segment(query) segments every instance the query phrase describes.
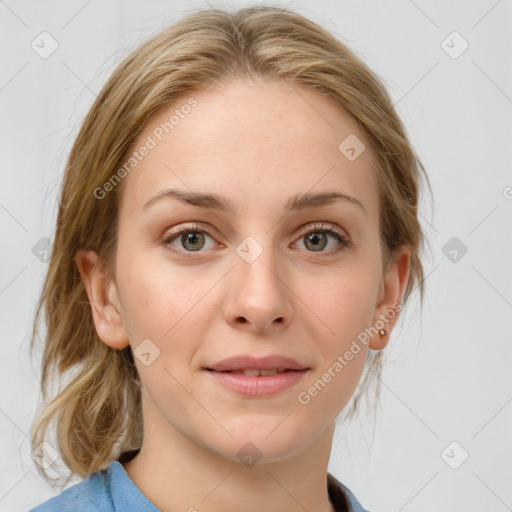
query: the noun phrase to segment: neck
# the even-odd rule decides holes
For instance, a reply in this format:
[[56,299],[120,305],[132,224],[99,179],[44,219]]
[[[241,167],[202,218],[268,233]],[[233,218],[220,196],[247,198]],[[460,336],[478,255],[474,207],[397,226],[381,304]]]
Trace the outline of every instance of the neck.
[[145,408],[144,442],[138,454],[131,460],[122,465],[133,482],[152,503],[163,512],[181,510],[193,512],[197,510],[223,512],[242,510],[249,512],[259,512],[263,510],[270,512],[303,512],[308,509],[323,512],[333,512],[334,508],[329,500],[327,488],[327,469],[334,430],[334,423],[317,437],[309,446],[285,458],[268,460],[264,456],[253,465],[243,462],[236,457],[229,459],[201,444],[200,440],[194,443],[194,433],[183,434],[159,416],[153,416],[154,411],[146,403]]

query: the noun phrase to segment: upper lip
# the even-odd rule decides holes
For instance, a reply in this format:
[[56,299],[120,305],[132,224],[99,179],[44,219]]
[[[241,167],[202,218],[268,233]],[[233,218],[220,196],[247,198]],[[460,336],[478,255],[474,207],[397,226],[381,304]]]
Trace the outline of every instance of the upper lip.
[[225,359],[206,368],[207,370],[222,371],[231,371],[249,369],[272,370],[270,369],[285,370],[303,370],[308,369],[308,367],[291,358],[278,355],[272,355],[260,358],[256,358],[249,355],[240,355]]

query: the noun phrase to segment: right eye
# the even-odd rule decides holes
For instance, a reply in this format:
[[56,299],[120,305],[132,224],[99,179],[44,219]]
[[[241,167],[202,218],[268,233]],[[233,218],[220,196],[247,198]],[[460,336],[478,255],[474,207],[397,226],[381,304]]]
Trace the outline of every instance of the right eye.
[[[172,246],[180,254],[186,257],[192,257],[192,253],[201,251],[205,244],[205,237],[212,238],[204,229],[199,229],[199,225],[195,224],[196,225],[186,226],[165,236],[162,242],[166,246]],[[181,245],[181,247],[177,247],[171,244],[176,241]]]

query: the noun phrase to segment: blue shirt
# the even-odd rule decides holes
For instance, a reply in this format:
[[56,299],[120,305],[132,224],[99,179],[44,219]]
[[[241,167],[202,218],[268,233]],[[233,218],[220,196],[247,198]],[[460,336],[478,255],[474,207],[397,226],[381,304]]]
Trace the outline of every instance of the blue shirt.
[[[28,512],[161,512],[158,508],[145,497],[126,472],[120,461],[114,460],[109,464],[108,468],[97,472],[90,475],[81,482],[72,486],[56,496],[33,508]],[[329,498],[337,511],[356,512],[367,512],[356,499],[349,489],[328,473],[328,488]]]

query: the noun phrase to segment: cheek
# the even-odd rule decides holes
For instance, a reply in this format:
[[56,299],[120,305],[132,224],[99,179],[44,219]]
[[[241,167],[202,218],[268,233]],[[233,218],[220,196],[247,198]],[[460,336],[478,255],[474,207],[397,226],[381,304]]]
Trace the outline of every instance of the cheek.
[[318,291],[313,299],[314,303],[311,308],[318,312],[318,317],[313,320],[321,330],[321,334],[316,331],[317,349],[321,354],[318,367],[310,382],[299,390],[298,401],[304,408],[304,414],[324,416],[328,413],[332,421],[347,404],[355,391],[365,365],[368,349],[367,341],[364,337],[365,329],[370,326],[373,311],[374,287],[370,280],[366,283],[360,279],[340,279],[331,281],[329,289]]
[[122,297],[122,303],[125,321],[132,337],[132,342],[137,343],[139,336],[159,339],[172,327],[173,321],[184,307],[186,288],[180,280],[179,275],[170,275],[168,267],[163,266],[161,262],[149,257],[151,251],[146,252],[136,249],[136,241],[125,238],[119,246],[117,262],[117,277]]
[[344,343],[348,343],[371,323],[375,307],[378,284],[377,276],[368,267],[359,269],[348,266],[338,272],[331,274],[331,278],[307,284],[301,296],[309,297],[307,304],[317,317],[322,333],[334,342],[327,345],[333,348],[342,348]]
[[136,255],[132,252],[129,257],[119,258],[119,270],[118,274],[125,325],[129,333],[132,346],[136,347],[143,340],[147,338],[154,342],[161,351],[162,360],[168,360],[171,364],[190,357],[194,350],[194,340],[201,339],[206,323],[205,307],[208,303],[205,297],[218,279],[211,275],[206,274],[192,276],[192,271],[171,264],[158,249]]

